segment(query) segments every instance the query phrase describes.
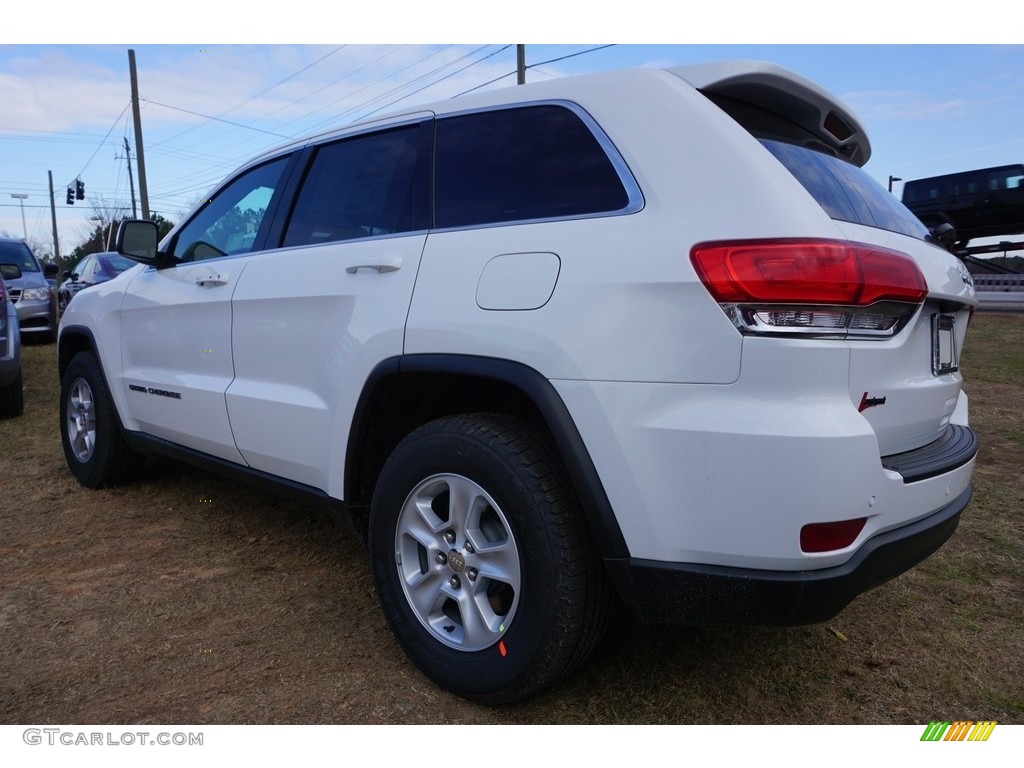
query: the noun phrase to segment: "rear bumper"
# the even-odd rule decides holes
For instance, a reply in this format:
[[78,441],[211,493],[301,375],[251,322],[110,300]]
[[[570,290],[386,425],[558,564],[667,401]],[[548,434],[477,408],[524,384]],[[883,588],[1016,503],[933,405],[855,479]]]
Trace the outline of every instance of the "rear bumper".
[[901,574],[933,553],[948,540],[958,525],[960,514],[969,502],[973,491],[970,485],[956,499],[930,515],[907,525],[878,534],[867,540],[846,563],[824,569],[793,572],[726,567],[716,565],[667,563],[631,558],[606,561],[609,572],[626,603],[640,620],[661,623],[700,624],[797,625],[824,621],[836,615],[858,595]]

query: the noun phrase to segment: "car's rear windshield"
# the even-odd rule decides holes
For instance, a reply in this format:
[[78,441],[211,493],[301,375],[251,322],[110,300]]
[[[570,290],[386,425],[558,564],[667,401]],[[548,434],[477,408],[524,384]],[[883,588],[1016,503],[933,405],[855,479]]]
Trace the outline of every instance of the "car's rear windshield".
[[117,272],[122,272],[138,264],[131,259],[118,255],[107,256],[107,262],[111,269]]
[[22,272],[39,272],[40,270],[30,250],[24,243],[16,241],[0,241],[0,263],[18,265]]
[[862,169],[843,160],[806,147],[768,139],[761,139],[762,144],[784,165],[833,219],[865,225],[924,239],[929,231],[909,210]]

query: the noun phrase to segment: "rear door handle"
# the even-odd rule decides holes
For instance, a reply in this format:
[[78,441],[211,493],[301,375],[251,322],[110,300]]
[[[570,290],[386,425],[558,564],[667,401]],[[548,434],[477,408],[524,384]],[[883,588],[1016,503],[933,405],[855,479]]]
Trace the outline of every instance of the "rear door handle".
[[393,272],[401,268],[403,261],[401,257],[388,256],[375,258],[371,261],[362,262],[353,264],[346,267],[346,272],[350,274],[354,274],[360,269],[371,269],[377,271],[378,273]]

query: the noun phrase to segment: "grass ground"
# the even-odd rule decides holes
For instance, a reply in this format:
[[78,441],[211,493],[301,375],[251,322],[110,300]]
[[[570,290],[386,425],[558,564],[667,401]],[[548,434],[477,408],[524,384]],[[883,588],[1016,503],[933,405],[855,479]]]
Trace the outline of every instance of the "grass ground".
[[937,719],[1024,721],[1024,315],[977,314],[970,328],[962,366],[982,447],[976,470],[976,494],[955,535],[937,554],[902,577],[862,596],[827,624],[793,628],[674,628],[617,621],[588,667],[551,693],[519,706],[493,709],[473,705],[436,688],[406,661],[377,608],[365,553],[355,537],[320,510],[270,496],[179,464],[150,460],[143,480],[127,488],[92,492],[77,486],[65,466],[57,431],[58,396],[53,345],[25,347],[26,415],[0,424],[0,723],[168,723],[924,723]]

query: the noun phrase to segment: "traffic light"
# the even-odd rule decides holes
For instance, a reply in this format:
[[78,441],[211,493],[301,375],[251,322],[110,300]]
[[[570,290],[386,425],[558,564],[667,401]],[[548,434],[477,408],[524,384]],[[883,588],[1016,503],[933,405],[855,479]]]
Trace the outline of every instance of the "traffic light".
[[74,190],[69,186],[67,189],[67,193],[66,204],[70,205],[74,205]]
[[78,200],[84,200],[85,195],[84,194],[85,189],[84,184],[81,180],[76,180],[75,185],[75,198]]

